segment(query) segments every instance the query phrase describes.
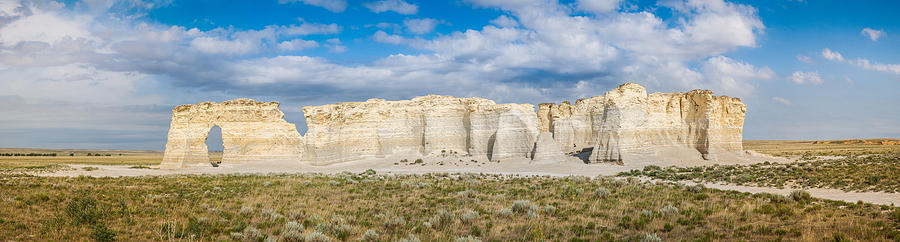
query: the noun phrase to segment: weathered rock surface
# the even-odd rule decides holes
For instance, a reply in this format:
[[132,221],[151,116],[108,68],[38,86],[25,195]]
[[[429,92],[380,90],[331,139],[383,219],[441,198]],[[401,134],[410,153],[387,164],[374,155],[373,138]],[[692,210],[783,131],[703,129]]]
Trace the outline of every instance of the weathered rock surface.
[[740,153],[742,141],[742,129],[746,108],[740,99],[714,95],[708,90],[696,90],[686,93],[654,93],[648,95],[642,85],[624,84],[602,96],[578,100],[574,106],[563,103],[559,105],[549,104],[541,105],[551,118],[540,128],[552,131],[555,140],[566,150],[574,146],[579,150],[592,146],[590,162],[618,162],[628,160],[628,156],[651,155],[658,155],[659,151],[690,150],[706,159],[715,159],[717,152],[727,152]]
[[220,103],[210,102],[199,103],[192,105],[182,105],[174,108],[164,157],[160,168],[177,168],[195,165],[209,165],[208,150],[206,144],[206,140],[212,127],[217,125],[221,128],[224,148],[223,153],[222,163],[270,162],[276,160],[298,161],[301,157],[302,139],[294,124],[286,122],[283,118],[283,114],[278,108],[279,102],[259,102],[249,99],[237,99]]
[[486,99],[431,95],[398,101],[387,101],[382,99],[303,107],[308,130],[304,139],[293,124],[285,122],[276,102],[258,102],[248,99],[238,99],[221,103],[209,102],[179,106],[174,109],[162,168],[174,168],[209,163],[205,141],[211,127],[218,125],[222,128],[224,149],[223,163],[256,162],[283,160],[314,165],[325,165],[370,158],[389,158],[393,162],[400,159],[439,158],[487,161],[521,158],[531,158],[537,163],[568,159],[564,154],[576,151],[590,162],[621,162],[653,155],[678,159],[715,159],[720,154],[740,154],[742,147],[742,129],[746,108],[740,99],[714,95],[708,90],[696,90],[685,93],[648,93],[641,85],[627,83],[601,96],[577,100],[574,105],[566,101],[560,104],[542,103],[536,113],[532,104],[498,104]]
[[552,133],[548,132],[543,132],[539,134],[535,144],[532,156],[532,164],[549,164],[567,161],[568,159],[566,155],[559,148],[559,144],[554,141]]
[[537,118],[532,104],[498,104],[486,99],[430,95],[402,101],[387,101],[380,99],[371,99],[364,102],[355,102],[303,107],[309,129],[306,136],[306,150],[303,160],[311,164],[324,165],[366,158],[397,157],[412,159],[422,157],[453,156],[479,160],[496,160],[513,157],[528,157],[537,134]]

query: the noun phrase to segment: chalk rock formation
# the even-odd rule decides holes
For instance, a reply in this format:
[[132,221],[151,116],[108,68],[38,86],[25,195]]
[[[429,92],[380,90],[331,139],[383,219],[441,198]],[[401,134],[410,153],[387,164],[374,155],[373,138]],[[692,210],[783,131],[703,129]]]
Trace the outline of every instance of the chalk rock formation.
[[549,164],[567,161],[567,156],[559,149],[559,145],[554,141],[552,133],[548,132],[541,132],[538,136],[534,146],[532,157],[532,164]]
[[168,136],[168,140],[161,168],[178,168],[195,165],[209,165],[208,151],[206,144],[207,137],[212,127],[217,125],[221,128],[224,148],[222,163],[269,162],[275,160],[297,161],[301,158],[302,138],[294,125],[283,120],[283,114],[278,108],[279,102],[259,102],[249,99],[242,98],[220,103],[210,102],[204,102],[191,105],[182,105],[174,108]]
[[742,129],[746,108],[740,99],[721,96],[713,96],[709,90],[696,90],[685,93],[653,93],[648,95],[641,85],[627,83],[601,96],[578,100],[574,106],[563,103],[559,105],[551,104],[541,104],[538,113],[546,112],[549,121],[540,123],[551,132],[564,151],[576,145],[579,151],[592,146],[590,162],[618,162],[628,160],[628,156],[647,155],[659,155],[660,151],[699,154],[705,159],[715,159],[717,152],[732,152],[736,154],[742,150]]
[[512,157],[526,157],[531,151],[537,132],[538,121],[532,104],[497,104],[490,100],[478,98],[457,98],[449,96],[430,95],[402,101],[388,101],[381,99],[371,99],[364,102],[353,102],[303,107],[308,128],[306,138],[306,150],[303,158],[305,162],[315,165],[323,165],[367,158],[393,157],[404,158],[455,156],[478,160],[496,160]]
[[541,130],[545,130],[553,133],[553,138],[564,152],[569,152],[573,150],[581,151],[587,148],[591,148],[596,140],[596,133],[598,132],[603,113],[603,96],[596,97],[577,100],[573,107],[567,100],[558,105],[550,103],[541,104],[538,113],[542,112],[542,109],[546,109],[548,114],[548,121],[542,124]]
[[537,163],[554,161],[574,150],[591,162],[620,162],[641,159],[651,156],[679,159],[714,159],[721,154],[740,154],[742,149],[742,129],[746,108],[740,99],[714,95],[708,90],[696,90],[685,93],[647,93],[643,86],[627,83],[603,95],[560,104],[542,103],[536,113],[532,104],[498,104],[486,99],[431,95],[398,101],[387,101],[382,99],[303,107],[308,129],[305,139],[298,133],[295,125],[286,122],[277,102],[258,102],[248,99],[238,99],[221,103],[208,102],[179,106],[174,109],[162,168],[175,168],[208,163],[206,139],[211,128],[216,124],[222,128],[224,149],[223,163],[262,162],[282,160],[313,165],[325,165],[369,158],[386,158],[390,160],[428,158],[496,161],[505,159],[532,158]]

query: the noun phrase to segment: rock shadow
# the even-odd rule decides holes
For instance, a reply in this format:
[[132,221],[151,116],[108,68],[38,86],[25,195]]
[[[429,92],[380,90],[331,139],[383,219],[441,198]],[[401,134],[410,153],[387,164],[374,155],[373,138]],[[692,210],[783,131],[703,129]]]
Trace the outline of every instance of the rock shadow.
[[592,153],[593,149],[593,147],[589,147],[589,148],[582,149],[581,151],[571,155],[581,160],[586,164],[588,164],[590,163],[589,159]]

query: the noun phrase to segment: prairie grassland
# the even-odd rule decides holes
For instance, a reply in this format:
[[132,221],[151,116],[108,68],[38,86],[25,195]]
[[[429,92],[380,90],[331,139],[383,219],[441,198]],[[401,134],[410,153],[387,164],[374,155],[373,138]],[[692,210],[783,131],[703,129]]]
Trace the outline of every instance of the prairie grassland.
[[847,155],[851,158],[825,159],[787,163],[759,163],[747,165],[717,165],[698,167],[669,167],[647,166],[642,169],[619,173],[618,176],[643,176],[657,179],[677,181],[688,180],[699,183],[722,182],[739,185],[802,189],[811,188],[825,188],[840,189],[845,191],[874,192],[884,192],[893,193],[900,192],[900,155],[892,154],[877,154],[875,155],[855,156]]
[[[864,144],[866,143],[853,142],[827,141],[812,141],[790,140],[743,140],[743,148],[746,150],[753,150],[762,153],[777,156],[794,158],[798,157],[823,156],[847,156],[873,154],[883,154],[896,153],[900,154],[900,145]],[[860,141],[886,141],[890,142],[898,140],[892,139],[869,139]]]
[[721,182],[738,185],[801,189],[814,188],[829,188],[847,191],[900,193],[900,145],[884,145],[876,143],[894,143],[895,139],[869,139],[863,140],[818,141],[776,141],[744,140],[744,149],[757,151],[766,154],[799,159],[799,161],[788,163],[761,163],[746,165],[717,165],[694,167],[669,167],[647,166],[642,169],[619,173],[618,176],[641,176],[665,180],[679,181],[688,180],[700,183]]
[[197,175],[106,178],[74,177],[38,177],[23,175],[0,175],[0,240],[130,240],[319,241],[327,240],[412,241],[475,241],[526,240],[573,241],[770,240],[900,241],[900,208],[859,203],[848,203],[816,199],[801,191],[789,196],[722,191],[693,186],[645,183],[630,179],[616,180],[606,177],[526,177],[464,174],[382,175],[368,171],[360,174],[345,173],[333,175],[306,174],[292,175]]
[[[61,167],[65,164],[117,165],[136,165],[147,166],[158,165],[162,161],[163,155],[162,151],[109,150],[82,150],[60,149],[24,149],[0,148],[0,154],[5,153],[17,153],[21,154],[34,153],[54,153],[58,156],[0,156],[0,170],[16,168],[31,169],[51,169],[55,167]],[[210,152],[210,158],[211,162],[221,161],[222,157],[222,152]]]

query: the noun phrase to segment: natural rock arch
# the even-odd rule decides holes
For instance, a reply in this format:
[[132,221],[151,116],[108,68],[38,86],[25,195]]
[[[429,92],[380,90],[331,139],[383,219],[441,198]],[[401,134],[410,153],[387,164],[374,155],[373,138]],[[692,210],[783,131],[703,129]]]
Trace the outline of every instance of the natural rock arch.
[[[213,125],[207,135],[205,142],[206,143],[209,156],[209,162],[212,166],[217,167],[222,161],[221,157],[215,158],[215,153],[224,153],[224,148],[222,135],[221,128],[217,125]],[[214,150],[215,148],[219,148],[219,150]]]
[[283,160],[297,162],[301,157],[302,139],[294,124],[288,123],[283,119],[284,115],[278,108],[279,102],[259,102],[249,99],[236,99],[220,103],[210,102],[199,103],[192,105],[182,105],[174,108],[165,153],[160,168],[178,168],[190,166],[204,166],[209,165],[208,148],[206,144],[206,140],[213,126],[220,126],[222,133],[223,153],[222,164],[237,163],[268,162]]

